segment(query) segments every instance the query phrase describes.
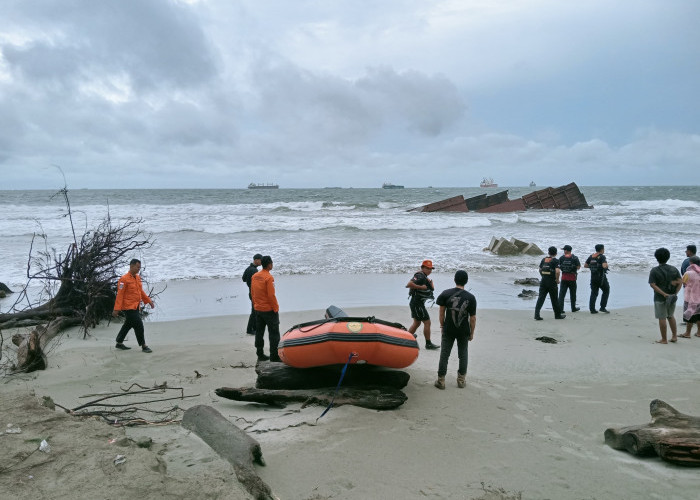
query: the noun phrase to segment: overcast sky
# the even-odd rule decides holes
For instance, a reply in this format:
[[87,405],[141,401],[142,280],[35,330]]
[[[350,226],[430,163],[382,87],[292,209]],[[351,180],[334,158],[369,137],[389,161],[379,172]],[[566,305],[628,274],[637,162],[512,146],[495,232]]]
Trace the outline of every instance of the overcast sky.
[[573,181],[583,185],[700,184],[700,0],[589,0],[582,2],[555,0],[258,0],[2,0],[0,7],[0,189],[61,188],[64,180],[53,164],[62,167],[69,188],[241,188],[252,182],[277,182],[282,187],[378,187],[385,181],[412,186],[475,186],[487,175],[503,186],[564,184]]

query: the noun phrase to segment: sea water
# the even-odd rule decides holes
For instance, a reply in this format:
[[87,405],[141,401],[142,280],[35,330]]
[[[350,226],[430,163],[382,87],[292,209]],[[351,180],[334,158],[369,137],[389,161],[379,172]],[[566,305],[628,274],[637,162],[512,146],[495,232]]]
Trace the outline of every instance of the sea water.
[[0,280],[14,288],[26,283],[28,255],[34,238],[34,252],[53,249],[63,255],[73,240],[73,227],[78,237],[87,229],[93,229],[109,215],[114,225],[132,218],[142,218],[141,227],[149,234],[154,245],[130,256],[142,260],[144,277],[152,282],[212,279],[238,280],[255,253],[273,256],[275,275],[411,275],[425,258],[433,260],[437,274],[448,275],[461,267],[474,275],[532,275],[541,258],[529,256],[502,257],[483,250],[493,237],[514,237],[542,247],[571,245],[583,261],[598,243],[604,243],[611,273],[643,274],[656,264],[652,253],[662,245],[671,251],[671,264],[680,266],[687,243],[697,244],[700,225],[700,203],[696,186],[580,187],[582,191],[592,209],[578,210],[531,210],[509,213],[421,213],[408,210],[460,194],[466,198],[486,192],[492,194],[507,189],[512,200],[542,187],[364,189],[343,188],[254,190],[240,189],[172,190],[68,190],[72,224],[64,198],[53,191],[0,191],[0,236],[2,243]]

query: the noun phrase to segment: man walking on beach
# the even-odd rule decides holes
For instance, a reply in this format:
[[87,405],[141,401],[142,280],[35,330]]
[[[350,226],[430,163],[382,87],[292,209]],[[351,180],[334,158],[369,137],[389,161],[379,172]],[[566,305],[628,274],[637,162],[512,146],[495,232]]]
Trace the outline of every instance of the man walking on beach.
[[426,300],[433,297],[434,287],[432,281],[428,277],[434,268],[431,260],[424,260],[421,265],[421,270],[415,273],[412,279],[407,283],[406,288],[409,288],[409,292],[410,300],[409,305],[413,321],[408,331],[414,335],[420,324],[423,323],[423,332],[426,343],[426,349],[433,350],[439,349],[440,346],[431,342],[431,323],[429,315],[425,305]]
[[120,311],[124,311],[125,316],[125,320],[116,338],[116,349],[123,350],[129,350],[130,348],[123,344],[125,338],[129,330],[133,327],[138,344],[146,354],[153,351],[145,344],[144,331],[144,326],[140,314],[141,302],[147,303],[153,308],[155,307],[154,303],[143,290],[141,278],[139,274],[141,267],[141,262],[137,259],[131,259],[129,271],[119,279],[116,299],[112,316],[116,317]]
[[609,284],[607,279],[608,265],[606,258],[604,254],[605,250],[603,244],[597,244],[595,247],[595,253],[590,255],[583,266],[590,269],[591,273],[590,283],[591,291],[589,302],[589,309],[592,315],[598,313],[595,307],[599,290],[602,290],[599,312],[610,313],[606,308],[610,290]]
[[246,329],[246,333],[250,335],[255,335],[256,331],[256,317],[250,290],[251,286],[251,280],[253,275],[258,272],[258,268],[261,264],[262,254],[255,254],[253,257],[253,262],[247,267],[242,276],[242,280],[246,283],[249,290],[249,297],[251,304],[251,313],[250,313]]
[[[251,294],[254,308],[256,315],[255,344],[258,361],[270,360],[274,362],[281,362],[277,351],[280,338],[279,321],[279,306],[275,294],[274,279],[270,272],[273,268],[273,262],[271,256],[263,256],[261,260],[262,270],[254,274],[251,279]],[[264,333],[267,326],[270,346],[270,356],[264,355]]]
[[442,337],[440,357],[438,368],[438,378],[434,385],[438,388],[444,390],[448,363],[452,348],[456,339],[459,363],[457,374],[457,386],[462,389],[467,385],[465,380],[468,362],[468,342],[473,340],[476,324],[476,310],[477,304],[475,296],[463,289],[468,281],[468,272],[459,269],[454,276],[455,287],[444,291],[438,296],[436,303],[440,306],[439,318]]
[[557,253],[557,248],[551,245],[548,250],[548,256],[541,260],[539,268],[539,272],[541,276],[539,294],[536,305],[534,319],[539,321],[543,319],[540,314],[541,309],[546,299],[548,294],[554,311],[555,319],[564,319],[566,316],[561,308],[557,292],[557,286],[560,281],[560,266],[559,261],[556,257]]
[[563,245],[564,255],[559,261],[561,276],[561,281],[559,295],[560,310],[564,312],[564,302],[567,290],[570,290],[570,297],[571,311],[576,312],[581,309],[576,307],[577,277],[577,272],[582,267],[578,257],[573,254],[571,245]]
[[671,254],[667,248],[660,248],[656,250],[654,255],[659,265],[653,268],[650,273],[648,282],[654,291],[654,304],[655,318],[658,319],[661,338],[661,340],[656,343],[667,344],[667,320],[670,327],[672,335],[671,342],[677,342],[677,327],[674,314],[678,291],[680,291],[682,282],[680,274],[677,268],[667,264]]

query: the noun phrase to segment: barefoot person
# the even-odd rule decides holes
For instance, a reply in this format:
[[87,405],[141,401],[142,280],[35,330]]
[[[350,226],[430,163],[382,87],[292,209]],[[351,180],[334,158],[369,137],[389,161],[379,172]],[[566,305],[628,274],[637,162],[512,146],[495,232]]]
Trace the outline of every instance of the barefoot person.
[[444,291],[438,296],[436,303],[440,306],[439,315],[440,326],[442,335],[440,358],[438,368],[438,378],[434,385],[439,389],[445,389],[445,379],[449,359],[455,340],[457,341],[457,350],[459,362],[457,373],[457,384],[458,388],[464,388],[466,384],[465,380],[468,362],[468,342],[473,340],[476,324],[476,311],[477,303],[474,295],[466,291],[464,287],[468,281],[468,272],[459,269],[454,276],[455,287]]
[[144,353],[150,353],[153,351],[145,344],[144,331],[144,326],[140,314],[141,302],[147,303],[153,308],[155,307],[154,303],[143,290],[140,274],[141,262],[137,259],[131,259],[129,271],[119,279],[118,286],[117,295],[112,315],[116,317],[120,311],[124,311],[125,316],[125,320],[116,338],[116,348],[120,350],[127,350],[132,349],[123,343],[128,331],[133,327],[136,337],[137,342]]
[[433,282],[428,277],[434,268],[431,260],[424,260],[421,265],[421,270],[415,273],[412,279],[407,283],[406,288],[409,288],[409,292],[410,300],[409,305],[413,321],[408,331],[414,335],[421,323],[423,323],[423,332],[426,344],[426,349],[433,350],[439,349],[440,346],[431,342],[431,322],[425,303],[428,297],[432,297],[432,293],[434,290]]
[[689,258],[689,264],[686,269],[686,271],[683,275],[682,280],[684,287],[684,297],[685,301],[683,315],[686,322],[686,333],[679,337],[690,338],[693,325],[697,325],[695,336],[700,337],[700,257],[694,255]]
[[658,320],[661,340],[656,343],[667,344],[667,322],[670,327],[672,335],[671,342],[677,342],[677,328],[674,314],[678,291],[680,291],[682,282],[680,274],[677,268],[667,264],[671,254],[667,248],[660,248],[655,251],[654,256],[659,264],[650,271],[648,282],[654,291],[654,304],[655,316]]

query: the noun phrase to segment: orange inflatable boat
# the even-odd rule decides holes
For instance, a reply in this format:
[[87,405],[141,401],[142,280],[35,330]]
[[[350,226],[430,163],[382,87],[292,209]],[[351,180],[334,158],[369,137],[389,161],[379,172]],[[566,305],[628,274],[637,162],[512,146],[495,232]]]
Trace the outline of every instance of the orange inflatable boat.
[[348,363],[357,364],[367,364],[392,368],[404,368],[412,364],[418,356],[419,348],[416,339],[400,323],[392,323],[371,317],[335,317],[327,319],[305,323],[294,326],[282,335],[278,348],[278,355],[285,364],[298,368],[306,368]]

